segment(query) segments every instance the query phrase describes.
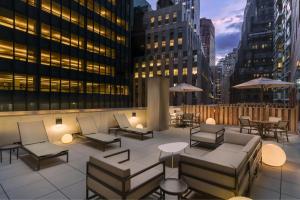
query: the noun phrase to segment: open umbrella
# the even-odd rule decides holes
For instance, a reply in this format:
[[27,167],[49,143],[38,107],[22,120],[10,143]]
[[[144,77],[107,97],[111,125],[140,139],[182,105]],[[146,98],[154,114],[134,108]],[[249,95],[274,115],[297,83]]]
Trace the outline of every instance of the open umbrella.
[[263,101],[264,89],[281,88],[286,88],[290,87],[294,85],[294,83],[281,81],[282,80],[275,80],[261,77],[261,78],[254,79],[244,83],[234,86],[233,87],[233,88],[240,89],[261,89],[261,102]]
[[183,83],[180,84],[175,85],[177,86],[172,87],[169,89],[171,93],[172,92],[184,93],[197,92],[201,92],[204,90],[202,89],[189,84]]

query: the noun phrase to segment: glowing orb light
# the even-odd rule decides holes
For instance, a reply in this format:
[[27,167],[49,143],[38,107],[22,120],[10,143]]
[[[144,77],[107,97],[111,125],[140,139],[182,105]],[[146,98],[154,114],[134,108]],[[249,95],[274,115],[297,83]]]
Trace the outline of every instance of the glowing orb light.
[[73,140],[73,136],[70,134],[66,134],[62,136],[64,137],[61,138],[62,143],[67,144],[71,143]]
[[280,147],[274,144],[264,144],[262,148],[262,162],[267,165],[277,167],[279,167],[285,164],[286,160],[286,155],[283,149]]
[[233,197],[227,200],[253,200],[251,198],[240,196],[235,196],[237,197]]
[[206,124],[212,125],[216,125],[216,123],[215,119],[211,118],[209,118],[206,120]]
[[143,129],[144,128],[142,124],[138,124],[137,123],[136,128],[141,129]]

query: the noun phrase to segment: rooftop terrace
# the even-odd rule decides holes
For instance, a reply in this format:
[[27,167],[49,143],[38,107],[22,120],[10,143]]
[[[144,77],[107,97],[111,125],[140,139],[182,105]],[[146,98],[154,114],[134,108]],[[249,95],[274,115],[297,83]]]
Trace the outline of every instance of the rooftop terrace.
[[[41,171],[34,171],[29,166],[32,160],[21,150],[21,159],[17,160],[13,155],[12,165],[8,163],[8,154],[3,151],[3,163],[0,164],[0,199],[85,199],[85,191],[86,179],[85,181],[86,166],[89,156],[93,156],[103,154],[102,150],[93,144],[77,138],[70,145],[66,145],[70,151],[70,158],[68,163],[64,163],[64,159],[56,158],[42,162]],[[254,199],[300,199],[300,137],[294,134],[290,136],[290,142],[282,145],[287,155],[287,163],[282,167],[270,167],[263,164],[262,168],[254,182],[250,195]],[[147,139],[143,141],[125,135],[121,135],[123,147],[131,149],[131,161],[135,163],[135,166],[145,166],[158,161],[159,154],[158,145],[173,142],[189,142],[189,129],[177,128],[171,128],[170,130],[161,132],[155,132],[154,139]],[[202,148],[188,148],[187,152],[191,151],[200,155],[204,155],[212,150]],[[179,169],[166,167],[166,177],[177,177]],[[187,197],[193,199],[205,199],[214,198],[203,194],[195,193],[193,192]],[[227,130],[237,131],[237,127],[226,127]],[[264,143],[275,142],[273,139],[269,141],[264,141]],[[174,198],[167,195],[167,199]],[[113,147],[107,149],[111,151]],[[152,195],[151,198],[156,196]]]

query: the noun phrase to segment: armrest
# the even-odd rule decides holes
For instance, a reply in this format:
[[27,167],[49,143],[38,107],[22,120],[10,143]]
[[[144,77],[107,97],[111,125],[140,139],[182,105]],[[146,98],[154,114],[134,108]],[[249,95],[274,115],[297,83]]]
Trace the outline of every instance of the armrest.
[[128,180],[129,180],[149,170],[157,166],[162,164],[163,166],[163,174],[165,174],[165,162],[163,161],[159,161],[161,162],[158,162],[150,166],[143,169],[138,172],[135,172],[137,173],[131,175],[126,178]]
[[225,131],[225,129],[222,129],[216,132],[216,138],[220,137],[220,136],[224,135]]
[[[201,131],[201,125],[196,126],[192,127],[190,129],[190,135],[196,134],[197,133]],[[198,129],[198,130],[197,131],[197,129]]]
[[104,156],[104,158],[108,158],[111,157],[125,153],[127,153],[127,159],[117,162],[120,164],[130,160],[130,149],[124,149],[126,150],[122,150],[108,155]]

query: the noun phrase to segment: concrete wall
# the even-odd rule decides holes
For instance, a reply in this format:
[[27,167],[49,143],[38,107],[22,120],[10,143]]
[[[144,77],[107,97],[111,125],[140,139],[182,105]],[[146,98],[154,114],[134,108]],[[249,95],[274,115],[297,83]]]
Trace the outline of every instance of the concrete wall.
[[147,123],[149,126],[149,128],[155,131],[160,131],[167,130],[169,127],[169,79],[160,77],[156,77],[152,78],[148,78],[147,98],[147,111],[148,109],[147,118]]
[[[76,116],[92,116],[94,119],[98,127],[98,131],[107,132],[109,127],[113,127],[117,125],[112,114],[117,113],[125,113],[131,123],[133,127],[140,123],[146,126],[146,109],[142,108],[134,108],[132,109],[110,109],[88,110],[71,110],[49,111],[37,111],[15,112],[4,112],[0,113],[0,145],[8,144],[20,141],[18,131],[17,122],[22,121],[34,121],[43,120],[48,134],[49,139],[51,142],[55,142],[59,141],[64,134],[69,133],[76,133],[80,132],[78,124],[76,120]],[[56,118],[62,118],[62,125],[56,125]],[[136,112],[136,116],[134,119],[132,116],[132,112]]]

